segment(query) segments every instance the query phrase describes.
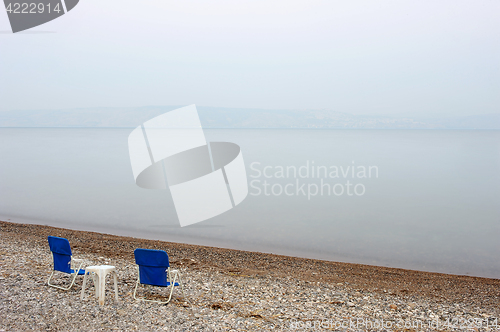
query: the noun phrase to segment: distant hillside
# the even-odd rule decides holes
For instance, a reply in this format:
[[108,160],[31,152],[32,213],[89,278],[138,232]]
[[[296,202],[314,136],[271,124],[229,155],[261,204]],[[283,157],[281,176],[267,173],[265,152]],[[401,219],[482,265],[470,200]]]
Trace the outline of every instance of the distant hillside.
[[[435,119],[422,119],[389,117],[361,116],[342,112],[323,110],[275,110],[253,109],[238,109],[197,106],[203,128],[326,128],[349,129],[500,129],[500,114],[493,114]],[[132,108],[97,108],[54,110],[28,110],[0,112],[0,127],[135,127],[156,116],[177,108],[181,106],[148,106]]]

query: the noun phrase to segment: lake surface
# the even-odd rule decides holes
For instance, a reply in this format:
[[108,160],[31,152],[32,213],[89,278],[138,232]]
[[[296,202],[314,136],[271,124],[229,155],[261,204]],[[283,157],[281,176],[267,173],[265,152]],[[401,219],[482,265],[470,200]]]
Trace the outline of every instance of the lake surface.
[[[500,131],[377,130],[205,129],[206,140],[234,142],[241,147],[250,186],[248,196],[241,204],[219,216],[188,227],[180,227],[169,190],[146,190],[135,185],[128,153],[127,138],[132,129],[81,128],[0,128],[0,219],[43,224],[75,229],[100,231],[114,234],[322,259],[411,269],[500,278]],[[293,168],[300,173],[294,177]]]

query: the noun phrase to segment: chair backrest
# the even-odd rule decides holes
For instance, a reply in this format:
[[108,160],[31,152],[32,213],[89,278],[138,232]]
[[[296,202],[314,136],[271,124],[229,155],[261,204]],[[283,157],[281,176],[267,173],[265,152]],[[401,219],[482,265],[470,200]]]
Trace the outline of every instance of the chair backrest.
[[167,269],[169,266],[169,259],[167,254],[164,250],[142,249],[137,248],[134,253],[136,263],[139,267],[139,279],[141,284],[145,284],[157,286],[167,286]]
[[54,263],[54,270],[63,272],[67,273],[71,273],[71,268],[70,264],[72,255],[70,245],[68,240],[64,238],[56,237],[52,236],[48,236],[48,240],[50,249],[53,255]]

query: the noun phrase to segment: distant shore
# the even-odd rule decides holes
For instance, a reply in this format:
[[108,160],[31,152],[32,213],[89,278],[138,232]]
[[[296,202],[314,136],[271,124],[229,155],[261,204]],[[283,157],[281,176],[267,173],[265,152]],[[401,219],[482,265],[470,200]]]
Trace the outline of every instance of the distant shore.
[[[245,279],[254,284],[256,280],[267,281],[276,288],[282,287],[286,293],[285,283],[311,285],[312,298],[316,295],[315,288],[324,287],[323,295],[329,298],[335,294],[347,297],[343,300],[316,301],[324,304],[332,315],[338,310],[355,310],[359,304],[351,297],[360,296],[359,309],[363,305],[369,307],[371,299],[390,298],[389,302],[380,299],[382,308],[394,313],[398,307],[398,315],[409,318],[412,314],[404,314],[402,310],[416,310],[411,303],[429,303],[437,308],[445,306],[456,309],[446,309],[439,317],[444,320],[463,308],[464,315],[492,318],[499,315],[500,280],[484,278],[424,272],[400,269],[299,258],[262,253],[183,244],[110,235],[92,232],[78,231],[39,225],[21,224],[0,221],[0,233],[3,244],[2,253],[0,303],[3,312],[0,316],[0,330],[20,329],[29,327],[36,329],[36,325],[16,325],[11,310],[16,303],[7,301],[9,289],[5,283],[16,285],[16,280],[9,280],[19,268],[12,266],[16,255],[22,256],[22,260],[34,260],[36,255],[41,260],[31,272],[37,275],[40,292],[49,292],[55,296],[63,296],[59,291],[43,286],[51,270],[51,258],[47,242],[48,235],[65,237],[70,241],[74,257],[84,257],[94,262],[110,263],[121,266],[124,274],[120,277],[128,281],[123,285],[128,287],[121,296],[125,302],[135,303],[128,294],[135,281],[135,273],[133,252],[135,248],[151,248],[167,250],[172,266],[181,269],[186,276],[186,283],[190,283],[193,294],[215,275],[225,278],[221,293],[228,292],[233,295],[224,295],[217,301],[215,294],[203,301],[201,295],[197,295],[199,300],[193,300],[192,308],[199,308],[201,317],[205,307],[218,310],[235,321],[241,320],[247,324],[264,317],[265,324],[281,324],[290,318],[284,309],[282,316],[266,314],[265,306],[259,314],[246,316],[236,309],[239,302],[230,298],[239,292],[232,288],[239,283],[246,287]],[[265,292],[261,295],[255,295],[252,303],[256,304],[268,297]],[[206,273],[208,280],[201,281],[202,285],[192,282],[201,274]],[[294,302],[281,295],[280,302],[291,304],[294,309]],[[19,273],[30,274],[30,269],[27,263]],[[154,329],[154,325],[142,325],[144,330]],[[74,296],[78,296],[78,283],[72,291]],[[37,278],[26,275],[26,283]],[[397,305],[390,304],[399,301]]]

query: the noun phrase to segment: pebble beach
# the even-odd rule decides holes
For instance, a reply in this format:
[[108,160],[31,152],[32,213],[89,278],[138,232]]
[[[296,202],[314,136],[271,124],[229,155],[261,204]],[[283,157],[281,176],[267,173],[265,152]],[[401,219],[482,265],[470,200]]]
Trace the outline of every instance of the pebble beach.
[[[462,276],[299,258],[269,254],[141,239],[37,225],[21,224],[0,221],[0,331],[281,331],[500,331],[500,280],[466,276]],[[74,257],[85,260],[85,266],[106,264],[116,266],[118,277],[119,302],[114,301],[112,278],[106,280],[106,298],[104,306],[99,306],[94,294],[93,282],[89,282],[84,300],[80,300],[83,277],[78,277],[74,286],[68,292],[47,286],[47,280],[52,270],[52,257],[47,241],[49,235],[67,238],[70,242]],[[171,266],[181,271],[186,299],[179,289],[175,288],[173,300],[167,305],[134,300],[132,294],[138,277],[133,252],[135,248],[163,249],[169,254]],[[151,299],[162,299],[167,293],[165,289],[154,287],[141,287],[137,295]],[[62,274],[56,277],[55,282],[63,284],[70,279]]]

